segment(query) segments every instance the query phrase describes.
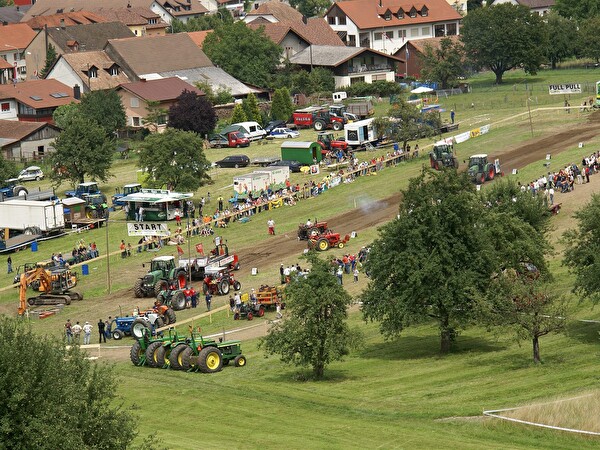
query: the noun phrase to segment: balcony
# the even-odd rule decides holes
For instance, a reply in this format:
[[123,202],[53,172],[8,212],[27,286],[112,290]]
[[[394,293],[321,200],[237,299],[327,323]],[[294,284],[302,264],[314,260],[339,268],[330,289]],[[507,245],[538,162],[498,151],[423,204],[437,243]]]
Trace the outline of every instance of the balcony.
[[365,64],[357,66],[348,66],[348,73],[350,74],[363,73],[376,72],[389,71],[393,70],[390,64],[383,64],[367,65]]

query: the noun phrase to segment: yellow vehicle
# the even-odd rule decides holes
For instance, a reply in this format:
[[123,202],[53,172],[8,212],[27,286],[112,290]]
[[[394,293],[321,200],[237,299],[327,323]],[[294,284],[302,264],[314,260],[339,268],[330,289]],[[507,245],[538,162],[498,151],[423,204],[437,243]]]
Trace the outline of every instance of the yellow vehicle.
[[[24,315],[29,306],[43,305],[70,304],[72,300],[82,300],[83,296],[76,292],[70,292],[70,289],[76,285],[76,277],[74,285],[71,271],[65,268],[49,271],[42,267],[37,267],[21,274],[19,282],[19,300],[18,315]],[[27,298],[27,287],[38,284],[38,289],[42,294],[32,297]]]

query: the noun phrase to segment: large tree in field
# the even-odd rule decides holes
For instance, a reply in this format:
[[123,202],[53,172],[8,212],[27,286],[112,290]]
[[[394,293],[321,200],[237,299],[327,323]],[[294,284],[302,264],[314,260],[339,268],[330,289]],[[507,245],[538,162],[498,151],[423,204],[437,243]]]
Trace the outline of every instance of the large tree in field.
[[288,88],[282,87],[284,88],[276,89],[274,92],[272,101],[271,114],[272,119],[277,120],[282,120],[287,121],[291,118],[294,108]]
[[432,320],[438,324],[442,353],[448,352],[457,333],[465,327],[479,320],[482,309],[481,301],[492,286],[494,275],[506,269],[522,267],[524,260],[545,269],[544,254],[547,248],[541,235],[530,225],[511,213],[496,211],[483,201],[466,175],[450,170],[435,172],[424,170],[420,176],[412,180],[404,193],[398,218],[381,228],[379,236],[372,245],[365,269],[372,275],[369,284],[362,296],[364,319],[379,322],[383,334],[387,337],[395,336],[408,326]]
[[260,109],[255,95],[251,93],[243,100],[242,104],[243,110],[244,108],[245,115],[248,121],[255,121],[259,123],[262,121]]
[[556,0],[554,8],[555,11],[562,16],[566,18],[572,18],[578,20],[585,19],[600,15],[600,2],[597,0]]
[[464,59],[463,44],[457,40],[455,41],[448,37],[441,39],[438,48],[431,45],[426,45],[425,50],[421,58],[421,78],[428,80],[435,81],[441,84],[441,89],[446,89],[457,80],[458,77],[464,73]]
[[280,354],[282,361],[300,366],[311,366],[316,379],[322,378],[326,367],[330,362],[339,360],[351,350],[361,344],[361,336],[358,331],[350,329],[346,323],[347,311],[352,299],[339,283],[331,270],[330,264],[321,260],[316,254],[312,253],[306,256],[311,266],[308,276],[295,278],[286,288],[286,318],[271,327],[267,336],[261,340],[261,345],[270,354]]
[[147,171],[150,176],[151,183],[156,186],[166,186],[169,190],[195,191],[209,180],[208,170],[209,164],[203,150],[203,141],[196,133],[169,128],[164,133],[151,135],[146,138],[141,146],[139,164],[140,168]]
[[564,233],[564,239],[566,246],[564,257],[564,263],[575,276],[573,291],[584,299],[589,299],[594,303],[598,303],[600,299],[600,258],[600,235],[598,225],[600,221],[600,195],[594,194],[589,202],[574,215],[578,225]]
[[0,447],[9,449],[127,449],[136,435],[136,423],[130,412],[123,409],[116,396],[117,384],[113,371],[89,361],[86,354],[77,347],[67,350],[63,344],[52,339],[33,333],[27,323],[0,316],[0,351],[3,356],[0,360]]
[[[577,44],[579,55],[591,58],[596,62],[600,62],[600,34],[598,32],[600,25],[600,16],[595,16],[582,21],[579,31]],[[577,38],[576,34],[573,38]]]
[[527,74],[535,74],[544,60],[544,51],[548,39],[545,25],[539,14],[531,13],[527,7],[514,5],[506,3],[495,6],[490,6],[476,9],[465,17],[461,29],[461,37],[465,46],[465,52],[477,67],[488,68],[496,75],[496,83],[501,85],[504,72],[521,66]]
[[192,131],[197,133],[202,137],[211,133],[214,129],[217,122],[217,116],[213,106],[208,100],[194,92],[185,90],[178,98],[176,103],[170,107],[168,114],[169,120],[167,125],[171,128],[175,128],[184,131]]
[[280,61],[282,49],[264,34],[264,28],[254,30],[246,26],[245,21],[239,21],[233,24],[218,27],[205,38],[203,45],[203,50],[215,65],[217,65],[236,78],[244,82],[258,86],[267,87]]
[[84,182],[86,177],[96,180],[106,181],[110,175],[110,169],[115,148],[114,139],[107,137],[106,130],[97,123],[84,115],[77,115],[78,107],[64,109],[68,114],[58,113],[60,126],[64,129],[51,145],[56,149],[48,158],[54,170],[49,174],[50,180],[59,185],[66,180],[74,184]]
[[549,15],[545,16],[548,30],[548,38],[545,55],[551,64],[552,69],[556,69],[557,64],[565,59],[574,55],[575,51],[578,32],[577,24],[572,20],[563,17],[552,11]]
[[97,123],[104,129],[107,136],[113,138],[116,131],[122,128],[126,125],[126,114],[119,95],[113,90],[99,90],[86,93],[82,98],[79,106],[79,110],[81,114],[93,120]]

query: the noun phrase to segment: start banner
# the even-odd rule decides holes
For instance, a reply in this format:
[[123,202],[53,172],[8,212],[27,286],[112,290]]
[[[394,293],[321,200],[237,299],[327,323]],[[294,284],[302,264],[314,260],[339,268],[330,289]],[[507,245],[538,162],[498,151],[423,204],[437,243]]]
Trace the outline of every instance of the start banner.
[[170,234],[167,222],[127,222],[128,236],[169,236]]
[[582,90],[581,89],[581,85],[578,83],[574,83],[570,84],[549,84],[549,94],[552,95],[575,94],[581,94]]

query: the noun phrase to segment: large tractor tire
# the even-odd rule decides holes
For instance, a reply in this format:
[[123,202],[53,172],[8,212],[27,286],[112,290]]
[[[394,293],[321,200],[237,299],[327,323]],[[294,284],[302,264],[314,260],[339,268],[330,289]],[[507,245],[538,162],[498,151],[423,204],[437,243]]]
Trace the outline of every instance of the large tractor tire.
[[169,285],[167,281],[165,280],[159,280],[155,283],[154,290],[154,296],[157,296],[161,291],[165,291],[169,289]]
[[147,365],[152,368],[156,368],[160,367],[157,360],[156,355],[157,350],[163,346],[163,343],[159,341],[150,344],[147,348],[145,354]]
[[459,165],[458,159],[455,157],[453,158],[452,159],[452,166],[456,169],[458,169]]
[[202,288],[203,294],[205,294],[205,295],[209,292],[209,288],[208,284],[204,282]]
[[491,163],[488,167],[487,172],[487,179],[489,180],[493,180],[495,176],[495,168]]
[[171,368],[175,370],[181,370],[181,367],[179,361],[179,353],[183,351],[188,346],[186,345],[179,345],[174,348],[171,351],[168,358],[170,367]]
[[322,120],[318,120],[316,121],[315,121],[313,126],[316,131],[322,131],[324,128],[325,130],[325,124]]
[[165,313],[164,315],[165,319],[165,325],[172,325],[172,324],[176,323],[176,316],[175,311],[171,308],[169,308]]
[[179,289],[183,289],[186,288],[188,275],[186,270],[182,269],[183,270],[178,270],[175,276],[175,281],[176,279],[177,283]]
[[166,346],[162,346],[158,348],[154,354],[155,360],[158,368],[164,368],[168,367],[169,363],[169,359],[168,359],[170,352],[170,348],[164,347]]
[[263,317],[265,313],[265,310],[264,309],[261,305],[257,311],[256,315],[259,317]]
[[181,368],[181,370],[188,371],[192,366],[192,355],[193,351],[191,347],[187,346],[178,354],[178,362]]
[[143,358],[145,352],[142,349],[141,345],[137,340],[132,346],[130,352],[130,359],[133,364],[137,366],[142,362],[142,356]]
[[133,322],[131,326],[131,332],[134,338],[138,339],[143,338],[145,332],[149,337],[151,334],[151,327],[148,321],[144,318],[138,316]]
[[320,251],[325,251],[329,249],[329,242],[326,238],[322,238],[318,240],[316,244],[316,248]]
[[237,291],[241,290],[241,284],[240,282],[236,280],[233,285],[234,290]]
[[235,367],[244,367],[246,364],[247,362],[246,357],[240,354],[235,357],[234,362]]
[[252,321],[254,317],[253,313],[252,312],[248,312],[247,315],[247,319],[248,321]]
[[206,347],[201,350],[197,359],[197,365],[202,373],[213,373],[221,371],[223,366],[223,360],[221,351],[216,347]]
[[179,290],[173,292],[171,298],[171,306],[173,310],[178,311],[184,310],[186,307],[186,299],[184,294],[183,291]]
[[332,127],[334,131],[339,131],[343,129],[344,125],[340,122],[335,121],[334,123],[333,121]]
[[230,287],[229,279],[227,278],[223,278],[225,279],[220,280],[218,286],[219,293],[223,295],[227,295],[229,293]]
[[117,329],[116,329],[111,332],[111,334],[113,339],[116,340],[121,340],[124,336],[124,334],[121,330]]
[[162,328],[165,324],[165,323],[162,317],[161,318],[160,316],[156,318],[156,320],[154,324],[154,329]]
[[141,279],[137,279],[134,285],[134,294],[136,298],[140,298],[144,297],[145,291],[143,285],[143,280]]
[[319,228],[315,227],[308,229],[307,232],[308,237],[315,237],[319,235],[320,233],[320,232]]
[[476,177],[477,182],[482,185],[484,184],[486,180],[486,176],[485,173],[478,173]]

